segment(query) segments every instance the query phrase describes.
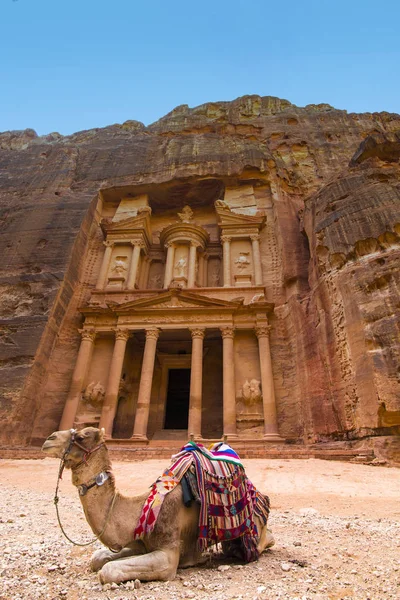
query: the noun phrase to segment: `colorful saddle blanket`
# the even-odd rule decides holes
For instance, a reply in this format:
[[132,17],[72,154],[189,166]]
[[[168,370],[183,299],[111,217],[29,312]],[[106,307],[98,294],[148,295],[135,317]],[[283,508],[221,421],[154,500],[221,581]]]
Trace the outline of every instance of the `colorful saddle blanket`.
[[222,442],[216,444],[209,450],[202,445],[188,442],[177,455],[172,456],[172,463],[151,487],[150,493],[143,507],[133,538],[139,540],[153,531],[165,496],[177,486],[188,471],[196,476],[198,493],[200,500],[199,533],[198,542],[200,550],[204,550],[216,543],[240,538],[245,561],[249,562],[258,559],[257,542],[257,529],[254,520],[254,513],[260,518],[263,524],[267,523],[269,511],[269,499],[257,491],[246,475],[239,457],[231,447]]

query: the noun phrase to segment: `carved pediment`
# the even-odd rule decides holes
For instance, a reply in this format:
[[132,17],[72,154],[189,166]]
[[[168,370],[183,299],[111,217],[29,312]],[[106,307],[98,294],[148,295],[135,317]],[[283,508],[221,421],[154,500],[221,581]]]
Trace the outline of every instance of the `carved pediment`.
[[154,310],[160,311],[171,310],[178,308],[183,309],[199,310],[204,309],[234,309],[242,303],[238,301],[226,301],[218,299],[205,297],[196,293],[177,290],[169,290],[163,293],[154,295],[149,298],[131,301],[121,304],[113,309],[119,313]]
[[227,226],[235,226],[256,227],[260,229],[265,223],[267,217],[263,216],[250,216],[232,212],[229,208],[216,207],[216,211],[218,216],[218,223],[220,227],[224,228]]
[[126,234],[138,235],[139,234],[144,234],[148,242],[151,240],[150,219],[151,211],[151,207],[142,207],[136,216],[132,216],[125,219],[122,219],[116,222],[112,222],[108,220],[103,220],[101,223],[101,227],[105,236],[109,238],[118,238],[119,235],[126,236]]

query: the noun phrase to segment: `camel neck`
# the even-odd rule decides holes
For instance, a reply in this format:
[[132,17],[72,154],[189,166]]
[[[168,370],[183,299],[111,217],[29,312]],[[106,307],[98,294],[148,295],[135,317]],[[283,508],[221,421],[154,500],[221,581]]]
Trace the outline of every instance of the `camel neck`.
[[[82,486],[93,480],[99,473],[106,472],[110,475],[103,485],[91,487],[84,496],[80,496],[81,503],[87,520],[94,534],[98,535],[103,529],[107,518],[109,524],[100,539],[106,545],[113,548],[117,548],[121,545],[112,532],[113,513],[119,500],[119,495],[116,489],[114,476],[111,470],[111,462],[110,462],[107,449],[105,447],[99,449],[95,454],[91,455],[86,463],[82,463],[72,471],[72,484],[77,487]],[[114,495],[117,495],[112,508],[112,512],[110,515],[110,508],[113,502]]]
[[[107,448],[103,447],[89,457],[87,464],[82,464],[72,471],[72,482],[75,487],[85,484],[103,471],[110,472],[110,476],[101,487],[96,485],[87,491],[85,495],[79,497],[87,520],[94,534],[97,535],[102,531],[107,518],[107,526],[100,538],[100,542],[113,549],[123,548],[132,542],[133,532],[136,526],[145,497],[135,497],[129,498],[122,495],[116,490],[115,479],[113,474]],[[109,512],[115,495],[115,499],[110,516]]]

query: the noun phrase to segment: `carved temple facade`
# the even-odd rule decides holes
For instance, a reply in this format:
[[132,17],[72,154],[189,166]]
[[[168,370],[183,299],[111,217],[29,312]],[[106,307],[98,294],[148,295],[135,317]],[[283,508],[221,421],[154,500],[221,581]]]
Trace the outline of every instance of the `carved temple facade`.
[[59,428],[89,425],[104,427],[107,437],[141,443],[154,439],[184,439],[191,434],[197,439],[246,438],[280,441],[269,337],[275,306],[266,300],[263,273],[261,240],[266,218],[263,210],[234,210],[225,200],[217,200],[207,207],[187,204],[175,210],[153,210],[147,194],[132,194],[109,205],[104,201],[98,227],[103,249],[101,257],[96,255],[96,279],[79,308],[83,321],[80,345]]

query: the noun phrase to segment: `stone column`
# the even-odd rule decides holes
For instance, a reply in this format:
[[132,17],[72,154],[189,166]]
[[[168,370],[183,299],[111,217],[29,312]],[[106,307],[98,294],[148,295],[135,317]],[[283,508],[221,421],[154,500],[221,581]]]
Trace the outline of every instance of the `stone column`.
[[193,241],[190,246],[189,255],[188,278],[188,283],[186,287],[191,288],[195,287],[196,271],[197,244]]
[[208,255],[205,253],[203,253],[202,273],[202,286],[207,288],[208,284]]
[[106,437],[112,437],[113,424],[117,408],[119,387],[124,359],[126,346],[130,333],[128,330],[118,328],[115,332],[115,343],[109,373],[108,381],[100,419],[99,428],[104,427],[105,431]]
[[224,235],[220,237],[223,244],[223,287],[231,287],[231,260],[230,251],[231,237]]
[[128,290],[134,290],[138,271],[140,255],[143,244],[140,242],[132,242],[133,248],[132,256],[130,264],[128,276],[126,286]]
[[148,277],[150,266],[150,262],[148,257],[144,256],[142,260],[141,265],[139,284],[140,289],[147,289]]
[[283,441],[278,432],[276,405],[273,378],[272,366],[269,341],[270,325],[259,325],[254,328],[258,339],[259,353],[261,376],[261,381],[263,400],[264,426],[264,438],[268,441]]
[[261,256],[260,254],[259,235],[257,234],[250,236],[252,244],[253,258],[255,278],[255,285],[262,285],[263,281],[262,279]]
[[151,393],[156,352],[157,340],[159,336],[159,330],[155,328],[146,329],[146,339],[142,367],[140,383],[136,411],[134,427],[132,438],[147,440],[147,428],[149,416]]
[[164,245],[167,249],[167,256],[165,269],[164,282],[164,288],[168,288],[171,282],[173,274],[174,259],[175,251],[175,247],[174,243],[170,242]]
[[59,427],[60,430],[71,429],[73,427],[77,411],[81,397],[81,393],[85,383],[85,379],[92,355],[95,337],[96,334],[94,330],[84,329],[80,331],[82,338],[75,366],[69,391],[64,408]]
[[203,252],[201,255],[199,252],[198,259],[198,268],[197,279],[197,283],[200,287],[204,287],[203,282],[203,277],[204,273],[203,269],[204,263],[204,256]]
[[103,258],[102,264],[98,278],[96,289],[100,290],[104,289],[106,281],[108,271],[110,264],[114,242],[106,241],[102,243],[106,246],[105,252]]
[[203,351],[203,341],[205,334],[205,328],[190,328],[192,339],[192,349],[191,368],[190,391],[188,430],[189,435],[193,434],[196,439],[201,438],[202,404]]
[[236,430],[236,405],[235,382],[234,357],[234,328],[230,326],[221,328],[223,344],[223,434],[228,436],[228,438],[233,438],[237,437]]

